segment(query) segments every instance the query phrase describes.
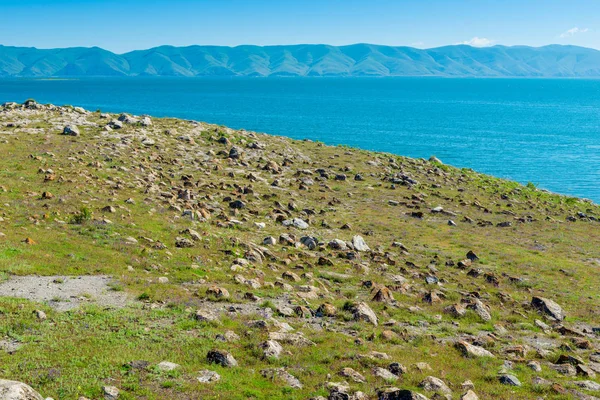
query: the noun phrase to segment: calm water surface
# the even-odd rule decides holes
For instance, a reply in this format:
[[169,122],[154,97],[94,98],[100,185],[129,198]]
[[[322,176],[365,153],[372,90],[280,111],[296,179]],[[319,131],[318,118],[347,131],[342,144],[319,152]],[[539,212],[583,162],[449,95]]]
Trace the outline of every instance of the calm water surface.
[[302,139],[307,138],[331,144],[340,144],[416,157],[436,156],[446,163],[526,183],[531,182],[550,191],[589,198],[600,204],[600,80],[390,78],[86,78],[77,80],[0,79],[0,101],[23,101],[29,97],[45,103],[78,105],[87,109],[186,118]]

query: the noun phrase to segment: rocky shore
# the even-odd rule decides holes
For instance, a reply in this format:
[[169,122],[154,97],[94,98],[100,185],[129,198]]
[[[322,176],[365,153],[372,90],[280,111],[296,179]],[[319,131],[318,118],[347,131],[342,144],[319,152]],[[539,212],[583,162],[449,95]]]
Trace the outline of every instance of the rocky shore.
[[435,157],[425,160],[290,139],[192,121],[87,111],[79,107],[44,105],[31,100],[23,104],[5,103],[0,108],[0,391],[0,400],[67,399],[419,399],[600,399],[600,207],[586,200],[565,197],[444,164]]

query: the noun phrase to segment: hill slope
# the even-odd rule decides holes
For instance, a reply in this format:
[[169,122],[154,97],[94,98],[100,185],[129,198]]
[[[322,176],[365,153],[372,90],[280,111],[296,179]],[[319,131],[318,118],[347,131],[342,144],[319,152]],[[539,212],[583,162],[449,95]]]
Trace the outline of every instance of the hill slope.
[[10,103],[0,109],[0,361],[0,379],[20,380],[52,398],[110,398],[102,393],[120,391],[120,399],[306,399],[323,395],[331,399],[372,399],[437,398],[434,392],[457,399],[471,387],[481,399],[594,399],[595,377],[600,371],[600,300],[599,207],[586,201],[551,194],[510,182],[429,161],[298,141],[190,121],[92,113],[76,108]]
[[476,48],[464,45],[459,45],[428,49],[422,49],[364,44],[346,46],[308,45],[223,47],[219,46],[201,46],[179,47],[165,46],[118,55],[98,48],[76,48],[44,50],[0,46],[0,77],[148,76],[391,76],[507,77],[600,77],[600,51],[574,46],[551,45],[537,48],[524,46]]

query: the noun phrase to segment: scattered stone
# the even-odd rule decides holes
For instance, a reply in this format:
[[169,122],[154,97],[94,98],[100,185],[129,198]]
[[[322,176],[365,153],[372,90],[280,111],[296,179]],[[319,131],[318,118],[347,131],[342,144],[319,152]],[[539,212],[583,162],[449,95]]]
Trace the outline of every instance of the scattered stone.
[[181,366],[178,364],[167,361],[163,361],[156,365],[157,370],[164,372],[172,371],[179,368]]
[[521,382],[518,379],[518,378],[513,375],[507,374],[499,376],[499,382],[502,384],[513,386],[521,386]]
[[118,399],[120,392],[118,388],[114,386],[103,386],[102,389],[105,400],[114,400]]
[[207,352],[207,361],[210,363],[214,363],[220,365],[224,367],[234,367],[238,365],[237,361],[235,359],[229,352],[221,350],[214,349]]
[[551,300],[541,297],[533,297],[531,303],[533,307],[550,318],[557,321],[562,321],[565,317],[563,310],[558,304]]
[[464,341],[458,341],[456,344],[456,348],[463,353],[466,357],[495,357],[492,353],[487,350],[483,348],[469,343]]
[[220,380],[220,376],[217,372],[204,369],[205,370],[200,370],[196,379],[201,383],[211,383],[216,382]]
[[0,379],[0,399],[5,400],[43,400],[42,396],[32,388],[24,383],[20,382]]
[[353,369],[348,367],[344,368],[343,367],[339,374],[344,377],[350,378],[351,379],[355,382],[359,383],[363,383],[366,382],[365,378],[359,373]]
[[289,387],[296,389],[301,389],[303,386],[299,380],[295,377],[286,371],[282,368],[275,368],[269,369],[261,370],[261,375],[268,379],[275,379],[277,378],[284,381]]
[[75,136],[79,136],[80,134],[80,132],[77,126],[73,125],[68,125],[64,127],[63,131],[63,135]]
[[356,251],[363,252],[370,251],[369,247],[364,240],[361,235],[355,235],[352,239],[352,244],[353,246]]
[[445,395],[452,395],[451,389],[440,379],[432,376],[428,376],[419,384],[419,388],[420,387],[427,391],[439,392]]
[[283,347],[277,341],[273,340],[269,340],[264,342],[259,345],[263,352],[263,356],[266,358],[274,358],[278,359],[283,351]]
[[370,307],[364,302],[358,303],[351,303],[346,305],[345,309],[352,312],[355,320],[363,320],[376,326],[378,325],[378,319],[376,315]]

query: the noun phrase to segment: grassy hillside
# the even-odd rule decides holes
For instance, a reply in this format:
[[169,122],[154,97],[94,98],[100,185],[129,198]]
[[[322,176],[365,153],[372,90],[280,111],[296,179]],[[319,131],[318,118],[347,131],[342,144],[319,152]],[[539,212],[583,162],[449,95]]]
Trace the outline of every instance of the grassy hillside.
[[[128,304],[100,304],[90,292],[68,298],[57,296],[44,303],[6,296],[0,298],[0,379],[18,380],[55,399],[103,398],[106,386],[119,389],[119,399],[220,399],[397,398],[380,391],[390,386],[436,398],[434,393],[458,399],[470,389],[482,399],[593,398],[595,374],[600,372],[598,348],[600,304],[600,208],[591,202],[561,196],[432,161],[276,137],[191,121],[120,116],[30,102],[25,105],[7,104],[0,109],[0,290],[23,276],[51,276],[57,290],[76,276],[109,276],[112,280],[104,294],[127,295]],[[239,364],[233,368],[214,364],[207,356],[212,349],[229,352]],[[550,310],[531,300],[536,296],[556,302],[567,316],[564,320],[548,301]],[[217,372],[221,379],[207,384],[198,381],[204,370]],[[508,374],[520,380],[521,386],[506,385]],[[482,357],[464,355],[465,348],[487,354]],[[163,360],[179,364],[173,370],[158,365]],[[83,304],[66,311],[56,310],[70,302]]]
[[346,46],[312,45],[252,46],[248,45],[235,47],[217,46],[196,46],[182,47],[164,46],[118,55],[99,48],[36,49],[0,46],[0,77],[70,77],[93,76],[176,76],[182,77],[205,76],[432,76],[459,77],[600,77],[600,51],[593,49],[573,46],[553,45],[536,48],[525,46],[498,46],[479,48],[463,45],[446,46],[438,48],[422,49],[365,44],[355,44]]

